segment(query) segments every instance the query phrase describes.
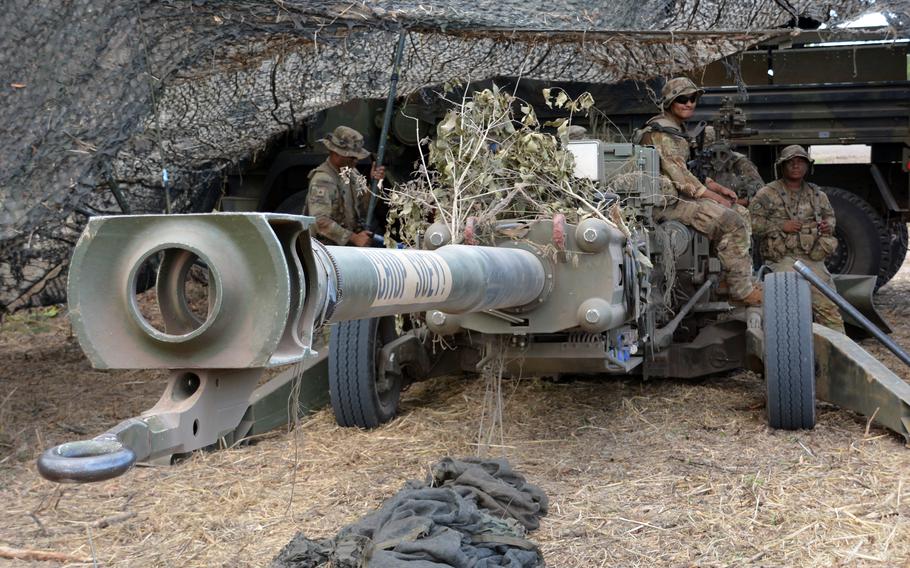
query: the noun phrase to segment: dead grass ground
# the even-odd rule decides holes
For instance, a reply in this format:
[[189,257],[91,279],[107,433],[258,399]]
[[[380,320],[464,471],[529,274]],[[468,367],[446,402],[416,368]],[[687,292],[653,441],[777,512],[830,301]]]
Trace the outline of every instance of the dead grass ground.
[[[762,381],[755,375],[741,373],[698,382],[617,380],[558,383],[529,380],[505,382],[505,432],[499,452],[550,495],[552,510],[532,537],[540,544],[549,566],[910,566],[910,452],[897,436],[867,425],[863,418],[822,404],[815,431],[778,433],[764,426]],[[315,538],[328,536],[373,508],[442,455],[474,455],[484,391],[482,382],[445,379],[418,385],[407,393],[401,418],[371,433],[336,427],[329,411],[318,412],[295,433],[277,433],[250,447],[199,455],[175,467],[142,467],[117,480],[91,486],[57,486],[39,479],[33,464],[38,453],[49,445],[97,433],[153,404],[163,386],[161,374],[147,371],[103,372],[90,369],[70,333],[64,316],[39,311],[6,320],[0,342],[0,546],[51,550],[97,560],[100,566],[265,566],[298,529]],[[910,267],[909,263],[877,297],[899,343],[910,347]],[[868,346],[907,380],[910,376],[884,348]],[[104,528],[106,519],[121,520]]]

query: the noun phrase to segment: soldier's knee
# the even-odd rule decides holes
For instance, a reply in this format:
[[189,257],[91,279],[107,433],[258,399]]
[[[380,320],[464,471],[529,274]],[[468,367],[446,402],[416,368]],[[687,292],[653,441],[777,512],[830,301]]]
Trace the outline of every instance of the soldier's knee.
[[744,232],[748,230],[746,222],[741,215],[737,213],[732,209],[725,209],[721,219],[721,224],[725,231],[726,232]]

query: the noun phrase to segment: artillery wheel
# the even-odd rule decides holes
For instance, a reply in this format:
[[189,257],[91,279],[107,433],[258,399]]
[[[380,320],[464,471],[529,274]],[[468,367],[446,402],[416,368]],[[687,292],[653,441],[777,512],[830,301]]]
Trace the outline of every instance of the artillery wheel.
[[851,274],[874,275],[878,277],[876,286],[879,287],[887,281],[886,274],[890,264],[890,248],[891,238],[889,226],[868,202],[858,195],[837,187],[824,187],[823,190],[827,195],[836,217],[835,236],[838,241],[838,249],[826,259],[825,263],[832,274]]
[[815,381],[811,302],[809,283],[796,273],[782,272],[769,274],[764,278],[763,315],[764,337],[764,365],[766,388],[768,421],[772,428],[790,430],[814,428],[815,422]]
[[329,347],[329,378],[330,396],[334,414],[338,425],[348,427],[374,428],[393,418],[397,412],[402,384],[402,375],[382,372],[380,368],[379,354],[383,346],[396,338],[394,316],[341,322],[332,326]]

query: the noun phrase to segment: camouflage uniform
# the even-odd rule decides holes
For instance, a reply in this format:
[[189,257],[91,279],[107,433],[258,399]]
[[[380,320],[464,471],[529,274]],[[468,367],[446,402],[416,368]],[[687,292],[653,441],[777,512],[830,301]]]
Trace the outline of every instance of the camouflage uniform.
[[[835,286],[833,280],[824,263],[825,259],[837,249],[837,239],[831,235],[823,235],[818,232],[817,226],[820,221],[826,221],[833,233],[835,222],[834,212],[827,197],[816,185],[804,181],[798,191],[788,190],[782,178],[778,179],[759,190],[750,205],[754,231],[760,242],[760,248],[764,259],[775,272],[786,271],[793,272],[795,260],[801,260],[831,287]],[[812,286],[811,292],[814,318],[816,322],[844,334],[844,324],[837,306]],[[799,233],[785,233],[782,228],[783,223],[791,219],[800,221],[803,226]]]
[[665,189],[667,207],[657,212],[657,220],[678,220],[704,234],[714,243],[718,257],[726,272],[726,279],[731,295],[735,298],[743,298],[749,295],[753,289],[751,257],[749,253],[750,243],[750,229],[746,220],[734,210],[701,196],[708,190],[687,168],[691,147],[691,141],[684,124],[680,124],[668,111],[652,118],[647,122],[640,139],[641,143],[653,145],[660,155],[660,171],[672,183],[660,185]]
[[[304,213],[316,217],[316,222],[313,229],[318,239],[328,244],[346,245],[354,233],[362,229],[363,220],[367,210],[370,196],[365,178],[353,169],[346,170],[343,174],[328,159],[319,166],[310,172],[308,191]],[[325,138],[320,140],[328,149],[344,156],[363,158],[370,154],[363,149],[363,137],[357,131],[341,125]]]
[[[745,155],[731,150],[727,147],[720,150],[714,154],[721,157],[713,159],[710,176],[713,180],[722,185],[729,188],[742,198],[751,199],[761,187],[765,185],[756,167]],[[747,230],[747,238],[751,240],[752,232],[750,212],[748,208],[737,203],[732,208],[744,219]]]

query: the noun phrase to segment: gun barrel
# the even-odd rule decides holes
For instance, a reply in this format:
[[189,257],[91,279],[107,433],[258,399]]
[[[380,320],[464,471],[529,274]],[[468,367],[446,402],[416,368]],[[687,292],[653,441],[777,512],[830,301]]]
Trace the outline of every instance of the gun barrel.
[[[431,251],[324,246],[311,240],[308,231],[312,218],[269,214],[164,215],[93,217],[76,248],[70,274],[68,294],[73,325],[83,349],[97,368],[146,368],[239,369],[285,365],[310,357],[314,331],[326,323],[429,310],[463,313],[523,306],[541,298],[548,276],[538,248],[533,253],[518,244],[494,247],[450,245]],[[163,325],[157,324],[153,314],[147,314],[134,296],[142,273],[158,257],[155,300]],[[202,314],[191,311],[186,287],[192,268],[202,268],[207,282],[207,307]]]
[[486,248],[464,245],[448,245],[433,251],[409,250],[391,250],[345,247],[326,247],[339,276],[340,301],[329,318],[331,322],[374,317],[434,309],[454,313],[463,313],[520,306],[530,303],[542,293],[546,277],[543,266],[536,255],[526,250],[515,248]]

